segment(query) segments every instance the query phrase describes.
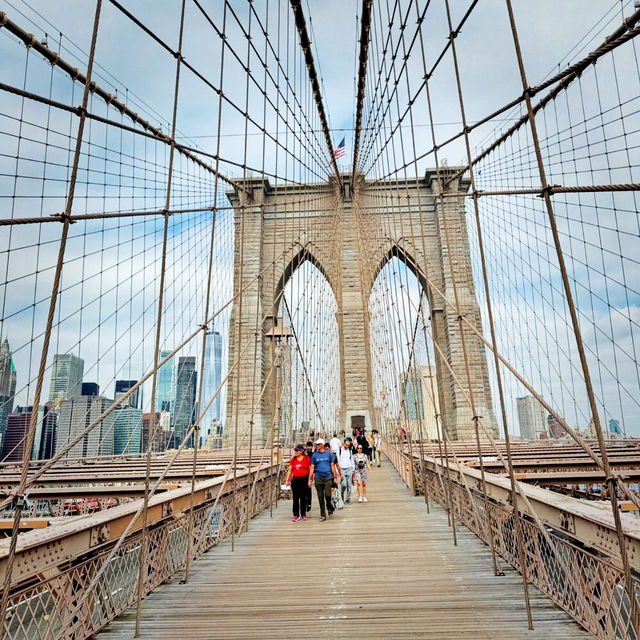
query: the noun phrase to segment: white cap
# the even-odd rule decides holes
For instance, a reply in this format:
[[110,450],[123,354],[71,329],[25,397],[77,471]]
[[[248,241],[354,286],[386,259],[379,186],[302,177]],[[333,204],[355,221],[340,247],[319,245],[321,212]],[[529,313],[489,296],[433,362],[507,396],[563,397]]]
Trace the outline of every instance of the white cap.
[[320,438],[315,441],[316,446],[317,445],[324,445],[325,443],[324,439]]

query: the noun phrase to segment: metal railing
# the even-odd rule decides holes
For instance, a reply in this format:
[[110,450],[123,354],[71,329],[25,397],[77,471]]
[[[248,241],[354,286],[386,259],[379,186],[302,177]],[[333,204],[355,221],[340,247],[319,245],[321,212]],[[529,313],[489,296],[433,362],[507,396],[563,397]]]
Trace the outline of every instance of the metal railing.
[[[74,528],[73,535],[56,534],[53,527],[47,528],[45,539],[31,541],[29,552],[21,559],[22,569],[19,573],[21,585],[10,596],[1,637],[8,640],[41,640],[82,639],[90,637],[123,612],[136,603],[142,535],[140,528],[133,532],[113,555],[115,535],[122,530],[120,522],[127,517],[120,510],[133,510],[136,502],[91,516]],[[200,556],[273,502],[279,489],[279,464],[272,466],[265,465],[250,474],[243,472],[239,473],[234,493],[233,483],[220,478],[195,485],[203,500],[190,512],[188,490],[180,489],[161,494],[151,508],[160,506],[159,516],[149,530],[146,537],[148,563],[144,576],[144,593],[148,594],[185,566],[189,531],[193,531],[192,558]],[[83,532],[88,538],[88,550],[79,543]],[[40,558],[40,568],[30,567],[34,558]],[[42,538],[42,532],[32,532],[26,536]]]
[[[404,481],[415,494],[424,494],[424,483],[430,498],[445,508],[450,508],[456,521],[464,525],[487,544],[491,535],[496,553],[521,573],[520,553],[514,519],[518,517],[522,526],[527,579],[597,638],[604,640],[638,640],[630,620],[631,609],[621,562],[612,543],[612,519],[598,507],[566,496],[559,496],[535,487],[523,487],[529,498],[537,498],[542,506],[541,491],[550,497],[544,501],[544,508],[536,511],[543,523],[544,531],[519,502],[517,513],[507,499],[506,489],[503,498],[496,489],[505,478],[488,478],[488,501],[480,490],[476,470],[452,465],[444,474],[444,465],[431,457],[421,461],[417,455],[411,456],[400,444],[384,441],[382,449]],[[633,577],[633,592],[638,594],[638,555],[632,551]],[[625,533],[632,549],[637,547],[637,536],[632,525]],[[576,513],[571,512],[572,500]]]

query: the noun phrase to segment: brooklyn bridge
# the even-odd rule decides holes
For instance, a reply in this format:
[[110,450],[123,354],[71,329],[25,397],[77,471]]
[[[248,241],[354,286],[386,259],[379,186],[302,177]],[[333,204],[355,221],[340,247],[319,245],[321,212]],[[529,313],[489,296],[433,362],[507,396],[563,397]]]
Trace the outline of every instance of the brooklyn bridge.
[[7,640],[110,638],[418,638],[639,640],[640,568],[640,69],[636,39],[640,32],[640,7],[633,0],[527,3],[510,0],[171,0],[161,2],[0,0],[0,629]]

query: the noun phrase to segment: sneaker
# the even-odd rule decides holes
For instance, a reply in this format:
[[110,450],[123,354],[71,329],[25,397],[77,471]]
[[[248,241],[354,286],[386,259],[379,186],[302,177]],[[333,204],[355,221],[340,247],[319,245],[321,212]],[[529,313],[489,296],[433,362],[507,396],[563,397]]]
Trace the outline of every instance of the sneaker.
[[366,497],[363,497],[363,502],[367,502],[368,501]]
[[326,521],[326,516],[321,516],[320,519],[321,523],[323,521]]
[[363,498],[361,497],[359,497],[358,502],[361,502],[359,503],[363,502]]
[[301,519],[302,520],[306,520],[307,519],[306,516],[302,516]]
[[345,501],[346,504],[350,504],[350,499],[348,499],[346,500]]
[[292,519],[293,522],[297,522],[299,519],[300,518],[296,516],[295,515]]

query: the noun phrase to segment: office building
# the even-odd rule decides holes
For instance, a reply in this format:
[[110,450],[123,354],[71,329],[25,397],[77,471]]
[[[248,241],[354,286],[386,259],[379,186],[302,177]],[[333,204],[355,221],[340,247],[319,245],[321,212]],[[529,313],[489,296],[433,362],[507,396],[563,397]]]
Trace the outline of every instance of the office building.
[[51,404],[47,402],[46,406],[47,412],[42,424],[40,440],[40,447],[38,453],[38,459],[49,459],[54,455],[56,447],[58,414]]
[[[57,451],[69,444],[89,427],[114,401],[100,396],[81,396],[62,401],[59,414],[56,447]],[[105,455],[113,455],[115,412],[112,412],[99,422],[86,434],[65,454],[65,458]]]
[[142,413],[142,452],[146,452],[148,447],[149,438],[149,434],[152,429],[154,439],[151,450],[153,452],[161,452],[167,449],[169,441],[171,426],[171,416],[169,412],[155,412],[155,418],[153,426],[151,419],[151,413]]
[[532,395],[516,398],[517,410],[521,436],[523,439],[534,440],[540,439],[541,434],[547,432],[548,424],[544,407]]
[[99,385],[94,382],[83,382],[81,388],[81,396],[95,396],[99,395],[100,389]]
[[609,432],[614,435],[623,435],[623,433],[618,420],[612,419],[610,419],[608,423],[609,428]]
[[140,453],[142,442],[142,419],[143,413],[141,409],[129,406],[114,409],[115,418],[114,425],[114,455],[134,453]]
[[[117,400],[139,382],[136,380],[116,380],[115,385],[115,400]],[[123,404],[136,409],[141,409],[140,394],[141,387],[138,387],[128,398]]]
[[[208,331],[205,344],[205,357],[204,361],[202,395],[201,404],[203,410],[217,391],[222,379],[222,337],[218,331]],[[221,415],[221,394],[219,392],[201,419],[200,424],[201,443],[206,442],[209,433],[220,423]]]
[[4,434],[7,426],[7,417],[13,411],[16,387],[16,381],[17,377],[9,344],[7,339],[5,338],[0,345],[0,434]]
[[[196,405],[196,391],[197,387],[196,360],[194,356],[179,357],[175,375],[174,394],[171,403],[171,425],[172,433],[169,448],[178,448],[183,441],[187,433],[195,421]],[[193,447],[194,438],[192,434],[185,445],[187,447]]]
[[54,406],[59,406],[62,401],[80,396],[82,392],[82,381],[84,370],[84,360],[72,354],[55,354],[52,368],[49,395],[49,401],[54,403]]
[[427,365],[420,365],[402,374],[403,403],[404,407],[402,416],[407,419],[409,428],[417,434],[422,433],[425,439],[438,439],[438,433],[437,423],[435,417],[438,412],[438,391],[435,366]]
[[17,407],[15,412],[9,413],[7,417],[6,428],[3,439],[2,448],[2,462],[18,462],[23,460],[25,439],[27,434],[31,418],[32,407]]
[[[165,412],[171,410],[171,402],[173,394],[173,367],[174,359],[173,357],[158,369],[156,384],[156,390],[155,407],[156,411]],[[171,350],[164,350],[159,353],[158,363],[171,354]]]
[[566,432],[560,423],[552,414],[548,414],[547,419],[547,423],[549,431],[550,438],[561,438],[565,436]]
[[[10,413],[7,418],[7,427],[3,441],[1,459],[6,462],[22,462],[24,453],[24,448],[33,410],[32,406],[17,407],[15,412]],[[31,452],[30,459],[36,459],[41,458],[43,440],[48,434],[55,433],[55,412],[51,410],[49,404],[39,408],[35,435]]]

